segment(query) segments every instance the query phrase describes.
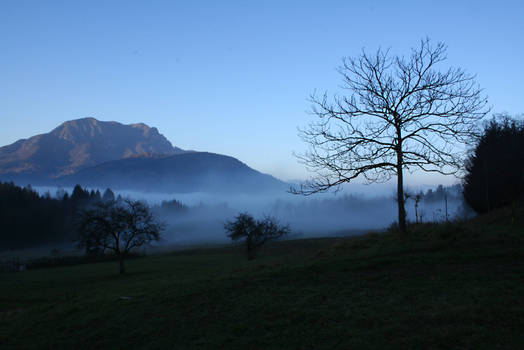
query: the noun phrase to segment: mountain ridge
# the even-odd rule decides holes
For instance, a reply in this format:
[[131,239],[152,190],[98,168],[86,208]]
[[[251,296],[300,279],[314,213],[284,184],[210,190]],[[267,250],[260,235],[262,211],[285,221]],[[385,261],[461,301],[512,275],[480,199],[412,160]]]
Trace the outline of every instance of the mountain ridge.
[[174,147],[155,127],[150,127],[143,123],[138,123],[126,125],[113,121],[100,121],[94,118],[82,118],[66,121],[47,133],[36,135],[26,139],[21,139],[9,145],[0,147],[0,175],[9,175],[17,177],[30,177],[45,179],[54,178],[74,173],[78,170],[108,161],[149,153],[172,154],[184,152],[182,149]]

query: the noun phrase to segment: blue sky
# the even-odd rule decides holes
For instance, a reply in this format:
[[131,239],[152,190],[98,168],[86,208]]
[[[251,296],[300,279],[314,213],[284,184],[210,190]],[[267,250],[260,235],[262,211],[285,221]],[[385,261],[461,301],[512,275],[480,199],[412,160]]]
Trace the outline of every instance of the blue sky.
[[[297,135],[297,127],[307,125],[308,95],[315,90],[335,92],[341,81],[336,70],[343,56],[357,56],[363,47],[373,52],[378,46],[391,47],[393,53],[405,54],[425,36],[448,45],[448,63],[477,75],[477,81],[485,91],[494,112],[524,113],[524,4],[518,1],[194,1],[46,1],[0,0],[0,122],[0,145],[10,144],[18,139],[49,131],[64,121],[87,116],[126,123],[142,122],[156,127],[175,145],[182,148],[216,152],[234,156],[257,169],[284,179],[306,178],[307,174],[291,153],[304,151],[305,146]],[[453,182],[415,175],[411,182]]]

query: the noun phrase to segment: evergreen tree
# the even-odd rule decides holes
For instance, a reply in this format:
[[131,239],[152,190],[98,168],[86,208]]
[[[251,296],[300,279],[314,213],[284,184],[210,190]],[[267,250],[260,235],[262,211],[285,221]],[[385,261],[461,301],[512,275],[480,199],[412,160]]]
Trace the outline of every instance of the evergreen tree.
[[492,120],[486,127],[466,165],[466,175],[464,179],[463,195],[470,207],[479,213],[483,213],[500,207],[522,203],[524,192],[524,124],[505,116],[500,121]]

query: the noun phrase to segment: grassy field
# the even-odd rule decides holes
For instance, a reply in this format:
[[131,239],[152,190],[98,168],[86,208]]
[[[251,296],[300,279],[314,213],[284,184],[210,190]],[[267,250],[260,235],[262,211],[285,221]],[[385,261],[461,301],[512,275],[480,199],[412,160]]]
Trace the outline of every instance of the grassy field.
[[119,275],[116,261],[0,274],[0,349],[7,349],[383,349],[522,349],[524,340],[524,211],[515,215],[502,211],[469,222],[435,226],[429,225],[414,227],[407,236],[394,233],[370,234],[356,238],[315,239],[277,242],[264,247],[258,258],[248,262],[239,247],[190,250],[129,260],[126,275]]

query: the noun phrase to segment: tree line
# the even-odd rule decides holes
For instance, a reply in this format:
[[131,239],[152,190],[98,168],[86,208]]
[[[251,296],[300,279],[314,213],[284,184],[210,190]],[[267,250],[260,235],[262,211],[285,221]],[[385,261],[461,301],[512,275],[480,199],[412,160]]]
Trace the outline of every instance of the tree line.
[[59,244],[71,244],[80,237],[78,231],[76,223],[79,213],[92,203],[115,200],[115,196],[112,190],[108,189],[102,194],[98,191],[83,189],[80,185],[76,185],[70,195],[63,190],[59,190],[54,198],[48,193],[42,196],[30,186],[22,187],[16,185],[12,182],[0,182],[0,250],[29,248],[42,245]]

